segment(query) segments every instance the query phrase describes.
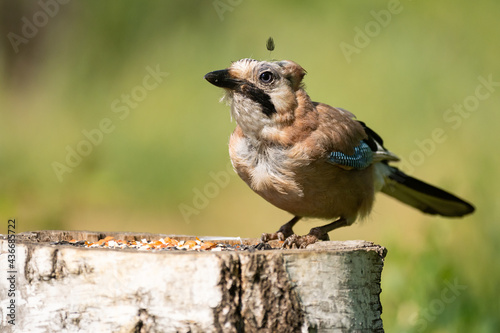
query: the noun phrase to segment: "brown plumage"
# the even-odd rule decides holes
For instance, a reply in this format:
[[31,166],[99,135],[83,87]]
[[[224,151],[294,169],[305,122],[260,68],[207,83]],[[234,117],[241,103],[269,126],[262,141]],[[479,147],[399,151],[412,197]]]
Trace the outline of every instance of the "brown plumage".
[[[258,194],[277,207],[296,216],[276,233],[263,235],[263,241],[275,238],[286,239],[285,246],[303,247],[319,239],[328,239],[327,233],[336,228],[352,224],[357,218],[366,216],[371,210],[376,191],[382,191],[425,212],[450,216],[460,216],[473,212],[473,207],[455,196],[412,178],[389,166],[387,162],[399,160],[396,156],[384,148],[379,136],[359,121],[348,111],[320,103],[312,102],[303,87],[302,80],[306,72],[301,66],[292,61],[267,62],[250,59],[243,59],[232,64],[228,69],[208,73],[205,77],[209,82],[226,90],[225,98],[231,105],[231,114],[238,125],[230,137],[229,150],[232,164],[239,176]],[[292,227],[302,217],[312,217],[337,220],[325,226],[311,229],[310,233],[302,238],[293,235]]]

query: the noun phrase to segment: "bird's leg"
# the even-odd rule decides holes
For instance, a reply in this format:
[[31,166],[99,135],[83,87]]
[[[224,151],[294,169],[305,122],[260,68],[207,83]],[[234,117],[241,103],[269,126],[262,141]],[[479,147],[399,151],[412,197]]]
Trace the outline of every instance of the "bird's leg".
[[329,240],[328,232],[341,227],[348,226],[347,220],[344,218],[340,218],[333,222],[323,226],[319,227],[312,228],[308,234],[303,236],[298,236],[294,234],[287,238],[283,244],[282,248],[306,248],[307,246],[316,242],[319,240]]
[[277,232],[273,233],[263,233],[261,237],[261,242],[267,242],[271,240],[275,240],[277,239],[283,241],[289,237],[294,234],[292,227],[302,218],[299,216],[295,216],[288,222],[280,227],[280,228]]

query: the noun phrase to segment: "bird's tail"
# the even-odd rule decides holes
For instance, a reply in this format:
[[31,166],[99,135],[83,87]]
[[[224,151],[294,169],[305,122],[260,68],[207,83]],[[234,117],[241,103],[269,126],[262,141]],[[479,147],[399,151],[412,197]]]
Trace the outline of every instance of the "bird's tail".
[[385,184],[380,191],[426,213],[431,214],[436,214],[449,217],[460,217],[472,213],[475,209],[471,204],[459,198],[452,194],[433,186],[407,175],[395,167],[384,165],[388,168],[386,171]]

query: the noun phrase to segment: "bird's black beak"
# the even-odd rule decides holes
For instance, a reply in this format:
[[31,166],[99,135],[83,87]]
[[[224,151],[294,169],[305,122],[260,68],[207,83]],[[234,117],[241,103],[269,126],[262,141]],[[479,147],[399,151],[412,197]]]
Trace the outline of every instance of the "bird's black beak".
[[218,87],[231,89],[235,89],[236,87],[240,85],[240,81],[231,77],[228,69],[223,69],[225,70],[219,70],[207,73],[204,77],[207,81],[214,85]]

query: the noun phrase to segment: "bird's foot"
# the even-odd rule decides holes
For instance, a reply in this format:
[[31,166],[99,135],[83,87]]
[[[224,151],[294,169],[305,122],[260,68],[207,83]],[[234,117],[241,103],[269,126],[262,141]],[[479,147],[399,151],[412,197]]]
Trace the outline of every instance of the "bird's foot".
[[265,243],[272,240],[277,240],[284,241],[289,237],[294,234],[292,227],[296,222],[291,223],[295,218],[293,220],[288,223],[287,223],[280,227],[280,228],[277,232],[273,233],[263,233],[261,236],[261,242]]
[[320,228],[312,228],[308,234],[303,236],[299,236],[294,234],[286,238],[282,246],[283,249],[294,249],[296,248],[301,249],[305,249],[309,245],[313,244],[320,240],[328,241],[329,239],[328,233],[326,233]]
[[293,234],[285,240],[282,246],[282,249],[303,249],[307,247],[308,245],[316,243],[318,241],[317,237],[313,235],[309,235],[299,236],[295,234]]
[[271,233],[264,233],[261,235],[261,239],[260,239],[262,243],[266,243],[272,240],[277,240],[284,241],[285,239],[284,235],[282,232],[278,231],[279,232]]

